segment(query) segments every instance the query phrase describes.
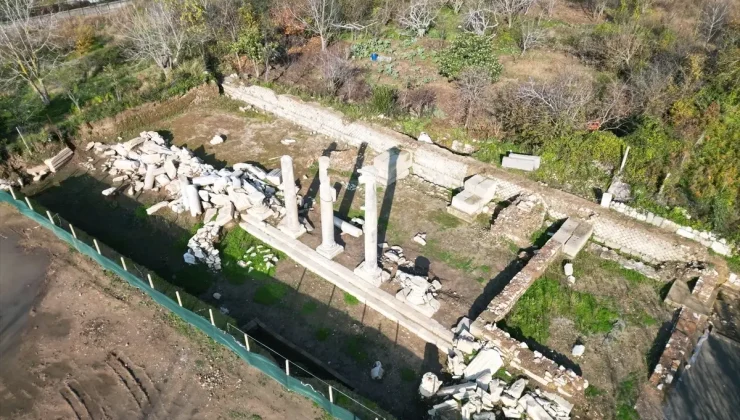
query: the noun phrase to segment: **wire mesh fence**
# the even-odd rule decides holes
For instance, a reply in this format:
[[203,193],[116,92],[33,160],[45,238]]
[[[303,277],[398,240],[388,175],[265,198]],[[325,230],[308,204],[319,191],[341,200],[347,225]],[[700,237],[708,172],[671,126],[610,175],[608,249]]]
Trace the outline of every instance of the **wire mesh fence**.
[[71,250],[78,252],[94,260],[107,272],[117,276],[147,294],[157,303],[219,343],[228,348],[248,364],[258,369],[280,383],[288,389],[309,398],[335,418],[342,420],[388,420],[393,419],[369,402],[361,402],[361,397],[339,381],[327,382],[260,341],[234,326],[236,321],[216,308],[166,281],[146,268],[127,258],[85,232],[76,228],[58,214],[12,189],[10,192],[0,191],[0,201],[10,204],[22,214],[50,230],[60,239],[68,243]]

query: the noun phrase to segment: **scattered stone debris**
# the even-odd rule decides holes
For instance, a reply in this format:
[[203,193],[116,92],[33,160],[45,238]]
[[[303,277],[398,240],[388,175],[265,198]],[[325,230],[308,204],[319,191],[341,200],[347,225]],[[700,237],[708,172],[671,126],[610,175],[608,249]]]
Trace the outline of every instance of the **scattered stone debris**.
[[426,239],[426,233],[424,232],[420,233],[418,233],[414,236],[413,240],[423,246],[425,246],[427,242]]
[[370,372],[371,378],[374,380],[381,380],[384,374],[384,370],[380,361],[376,361],[373,366]]
[[417,139],[419,142],[433,144],[433,142],[430,136],[425,132],[421,132],[418,137]]
[[43,165],[38,165],[27,169],[27,173],[33,177],[33,182],[36,182],[40,180],[50,172],[49,167],[45,164]]
[[216,145],[220,144],[224,142],[224,137],[221,135],[215,135],[210,141],[209,143],[212,145]]
[[[448,370],[454,382],[443,387],[434,373],[424,373],[419,389],[420,395],[427,399],[440,401],[427,412],[434,419],[494,420],[500,418],[525,418],[543,420],[569,420],[573,405],[558,395],[538,389],[528,390],[529,380],[522,378],[517,379],[510,385],[494,376],[503,366],[502,352],[490,342],[480,342],[469,333],[470,321],[464,317],[453,330],[456,335],[454,347],[448,355]],[[464,362],[464,356],[470,348],[475,348],[473,357],[467,366]],[[476,345],[470,345],[471,339]]]
[[[155,131],[143,132],[137,137],[123,143],[107,144],[96,142],[87,143],[86,149],[104,157],[100,168],[111,176],[112,181],[121,186],[106,189],[103,194],[107,196],[126,189],[130,195],[149,190],[166,192],[169,198],[147,209],[147,214],[151,215],[165,207],[176,213],[189,212],[193,218],[203,214],[205,225],[189,240],[188,251],[183,257],[189,265],[201,261],[216,271],[221,268],[221,260],[213,244],[219,235],[219,229],[238,217],[251,217],[261,221],[273,216],[285,216],[285,208],[277,196],[281,179],[279,171],[267,172],[261,168],[247,163],[237,163],[231,168],[215,169],[212,165],[206,164],[186,148],[166,144],[166,140]],[[216,145],[225,139],[218,134],[210,143]]]
[[294,139],[287,138],[282,140],[281,139],[281,144],[286,145],[290,145],[296,143],[296,140]]
[[396,298],[407,303],[424,314],[430,317],[440,308],[440,304],[436,297],[437,293],[441,287],[440,281],[430,282],[427,277],[409,274],[401,270],[397,270],[394,280],[400,284],[402,289],[396,293]]
[[10,191],[13,186],[13,183],[10,181],[4,179],[0,179],[0,190],[9,191]]

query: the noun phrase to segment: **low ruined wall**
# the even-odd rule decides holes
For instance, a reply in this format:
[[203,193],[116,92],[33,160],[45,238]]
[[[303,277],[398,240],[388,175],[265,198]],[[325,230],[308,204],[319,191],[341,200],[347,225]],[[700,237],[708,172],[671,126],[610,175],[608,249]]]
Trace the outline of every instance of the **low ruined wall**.
[[585,220],[594,226],[594,240],[616,250],[647,262],[708,260],[708,252],[700,243],[687,240],[670,231],[638,221],[612,210],[600,207],[597,203],[540,184],[515,173],[506,171],[466,156],[457,155],[439,146],[418,142],[412,138],[385,128],[358,121],[347,121],[342,114],[313,103],[308,103],[289,95],[279,95],[267,88],[243,85],[238,80],[228,79],[223,84],[225,94],[309,129],[357,146],[364,142],[379,153],[394,146],[412,152],[414,174],[432,183],[452,189],[461,187],[465,177],[479,173],[496,180],[498,185],[496,199],[501,200],[508,199],[520,193],[536,193],[542,197],[551,218],[575,217]]
[[231,97],[242,101],[295,123],[305,128],[345,142],[356,147],[365,143],[378,154],[395,147],[407,150],[412,153],[413,164],[412,168],[415,174],[432,183],[452,189],[461,187],[465,178],[469,173],[467,164],[456,159],[453,153],[433,145],[417,143],[414,139],[384,127],[377,127],[361,121],[347,121],[342,114],[317,104],[305,102],[291,95],[279,95],[269,89],[258,86],[245,86],[233,80],[228,80],[223,83],[224,92]]

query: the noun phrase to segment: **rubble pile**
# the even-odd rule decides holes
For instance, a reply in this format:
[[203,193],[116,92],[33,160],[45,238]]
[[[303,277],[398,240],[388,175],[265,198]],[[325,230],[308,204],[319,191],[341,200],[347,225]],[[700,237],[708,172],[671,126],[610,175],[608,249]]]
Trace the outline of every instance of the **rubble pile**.
[[440,307],[440,302],[436,299],[437,293],[441,288],[441,283],[436,279],[430,282],[427,277],[410,274],[397,269],[394,281],[400,283],[401,289],[396,294],[396,298],[401,301],[405,302],[426,315],[431,317]]
[[3,179],[0,178],[0,190],[5,191],[10,191],[12,186],[13,186],[13,183],[10,181]]
[[[529,381],[523,377],[510,384],[493,376],[503,367],[502,352],[491,343],[478,341],[469,331],[470,321],[464,317],[453,330],[455,337],[454,347],[448,356],[448,370],[456,383],[444,386],[435,374],[430,372],[423,375],[419,390],[422,397],[436,402],[428,412],[432,419],[494,420],[499,418],[516,419],[525,418],[539,420],[569,420],[573,405],[556,394],[538,389],[528,390]],[[465,357],[474,355],[468,364],[464,363]]]
[[543,200],[539,195],[533,194],[521,194],[511,201],[511,204],[501,210],[496,217],[491,226],[491,232],[494,237],[501,237],[512,241],[520,247],[525,248],[530,246],[532,235],[536,233],[543,225],[547,210]]
[[208,222],[201,228],[197,230],[194,236],[190,238],[187,245],[189,249],[183,256],[184,261],[189,264],[195,264],[199,261],[203,262],[211,269],[217,271],[221,269],[221,259],[219,255],[219,250],[214,247],[214,243],[219,236],[220,226],[214,222]]
[[114,184],[120,185],[104,190],[102,194],[108,196],[124,190],[130,195],[149,190],[156,191],[165,190],[169,198],[148,208],[146,213],[151,215],[166,207],[178,214],[188,210],[193,218],[203,214],[205,225],[188,242],[188,251],[183,258],[189,265],[201,261],[216,271],[221,267],[220,257],[213,245],[221,228],[239,216],[252,218],[262,221],[272,216],[285,214],[285,209],[281,201],[276,196],[280,182],[280,173],[275,171],[268,173],[253,164],[237,163],[231,168],[216,169],[211,165],[205,163],[186,148],[173,145],[168,146],[166,140],[156,132],[143,132],[137,137],[123,143],[107,144],[96,142],[88,143],[86,149],[106,158],[99,167],[110,175]]

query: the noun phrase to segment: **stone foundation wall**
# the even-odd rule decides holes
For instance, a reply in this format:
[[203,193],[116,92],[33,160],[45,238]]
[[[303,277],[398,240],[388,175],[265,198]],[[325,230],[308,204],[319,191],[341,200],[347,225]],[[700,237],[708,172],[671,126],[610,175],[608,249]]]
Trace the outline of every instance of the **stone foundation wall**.
[[688,240],[672,232],[629,217],[616,211],[601,207],[596,203],[540,184],[516,173],[502,170],[469,157],[458,155],[437,146],[418,142],[412,138],[382,127],[359,121],[347,121],[342,114],[319,105],[304,102],[298,98],[287,95],[278,95],[269,89],[256,86],[244,86],[235,80],[227,79],[223,85],[226,94],[309,129],[357,146],[364,142],[379,153],[393,147],[398,147],[413,153],[413,173],[428,181],[451,189],[462,187],[464,177],[479,173],[496,180],[498,184],[496,199],[509,199],[520,193],[540,194],[552,218],[577,217],[587,221],[594,226],[594,239],[614,249],[651,263],[670,261],[706,261],[708,257],[707,249],[697,242]]
[[562,248],[563,244],[550,239],[539,251],[536,255],[532,257],[524,268],[515,275],[499,294],[495,296],[489,305],[487,310],[482,313],[479,318],[487,322],[496,322],[504,318],[508,312],[512,309],[519,299],[535,281],[538,278],[543,274],[548,267],[558,256]]

